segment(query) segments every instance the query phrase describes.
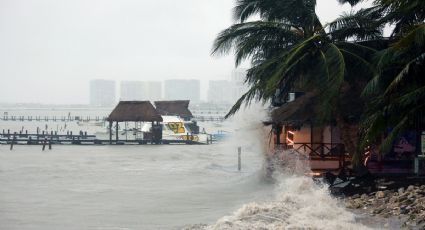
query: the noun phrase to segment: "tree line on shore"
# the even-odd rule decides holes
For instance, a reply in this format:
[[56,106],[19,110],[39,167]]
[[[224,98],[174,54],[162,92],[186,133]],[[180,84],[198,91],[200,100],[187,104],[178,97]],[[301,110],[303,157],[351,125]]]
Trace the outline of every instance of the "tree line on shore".
[[[211,52],[215,55],[222,55],[234,51],[236,66],[247,60],[251,62],[251,67],[247,70],[246,83],[250,88],[235,104],[226,116],[235,114],[243,104],[247,105],[253,101],[271,102],[276,105],[285,100],[288,94],[295,91],[314,92],[319,99],[320,109],[315,115],[322,124],[333,122],[341,129],[341,138],[348,152],[353,153],[353,163],[359,163],[363,149],[372,144],[379,145],[382,153],[388,152],[395,138],[404,131],[417,127],[425,108],[425,0],[374,0],[370,7],[344,13],[330,23],[322,24],[316,12],[316,0],[237,0],[233,14],[235,22],[217,36]],[[354,135],[343,127],[353,124],[358,125],[358,132]],[[341,4],[360,5],[362,0],[338,0]],[[390,34],[384,37],[384,30]],[[382,135],[390,129],[387,136]]]

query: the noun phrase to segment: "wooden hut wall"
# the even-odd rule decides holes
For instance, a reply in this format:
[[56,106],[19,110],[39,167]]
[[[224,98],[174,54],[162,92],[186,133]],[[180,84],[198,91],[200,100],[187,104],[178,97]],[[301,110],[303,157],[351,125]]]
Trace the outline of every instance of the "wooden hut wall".
[[331,126],[325,126],[327,127],[323,127],[323,142],[326,143],[333,143],[332,136],[334,135],[332,135],[333,133],[332,132],[334,128]]
[[300,130],[296,130],[292,132],[294,132],[294,142],[297,143],[311,143],[311,129],[310,125],[306,124],[301,127]]

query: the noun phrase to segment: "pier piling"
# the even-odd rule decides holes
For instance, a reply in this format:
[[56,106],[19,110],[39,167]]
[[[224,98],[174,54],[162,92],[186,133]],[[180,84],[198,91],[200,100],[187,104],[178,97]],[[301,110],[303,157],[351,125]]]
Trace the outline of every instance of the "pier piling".
[[14,135],[12,140],[11,143],[10,150],[13,150],[14,143],[16,139],[16,136]]
[[42,151],[44,151],[46,146],[47,138],[45,138],[43,142]]

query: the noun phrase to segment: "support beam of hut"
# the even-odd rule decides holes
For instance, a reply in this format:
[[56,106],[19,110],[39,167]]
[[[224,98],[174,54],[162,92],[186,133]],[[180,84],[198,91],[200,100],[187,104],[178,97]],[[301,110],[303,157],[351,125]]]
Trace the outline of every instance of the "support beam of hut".
[[[116,142],[117,142],[118,142],[119,138],[118,134],[119,136],[119,129],[118,131],[119,127],[118,125],[119,123],[120,122],[116,121]],[[115,143],[117,144],[118,144],[118,143]]]
[[109,144],[112,144],[112,129],[113,123],[111,120],[109,123]]
[[280,137],[282,131],[282,127],[280,125],[276,125],[275,127],[276,137],[276,144],[279,145],[281,144]]

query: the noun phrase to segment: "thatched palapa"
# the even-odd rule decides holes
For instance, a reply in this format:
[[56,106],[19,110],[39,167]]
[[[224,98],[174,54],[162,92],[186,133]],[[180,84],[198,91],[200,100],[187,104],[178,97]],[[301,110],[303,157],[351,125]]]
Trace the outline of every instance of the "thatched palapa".
[[162,117],[156,110],[150,101],[121,101],[110,114],[107,120],[111,122],[115,121],[120,122],[127,122],[131,121],[138,122],[159,122],[163,121]]
[[310,123],[315,121],[316,119],[318,107],[317,99],[317,93],[309,92],[297,98],[293,101],[287,103],[276,109],[272,111],[271,116],[272,121],[266,123],[271,123],[285,125],[299,126],[305,123]]
[[191,112],[188,107],[189,107],[189,100],[176,100],[174,101],[156,101],[154,102],[156,109],[160,115],[164,115],[179,116],[185,119],[189,119],[193,118],[193,116]]

